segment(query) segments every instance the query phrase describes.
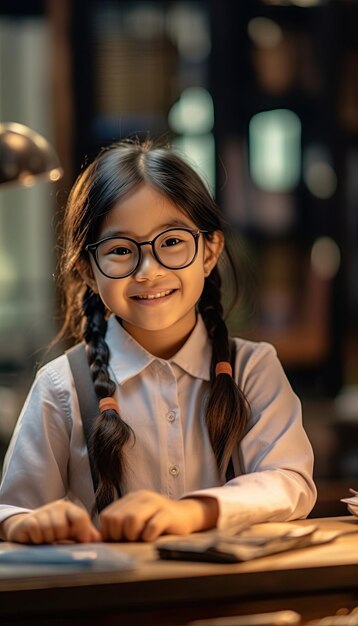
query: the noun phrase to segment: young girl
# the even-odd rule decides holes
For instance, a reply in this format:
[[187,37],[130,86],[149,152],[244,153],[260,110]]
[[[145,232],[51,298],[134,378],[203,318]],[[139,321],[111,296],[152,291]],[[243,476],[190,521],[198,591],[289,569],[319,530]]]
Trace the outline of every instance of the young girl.
[[221,280],[218,266],[226,253],[220,213],[199,175],[172,151],[147,143],[123,142],[103,150],[95,161],[80,175],[70,195],[64,219],[64,241],[61,268],[65,307],[63,335],[70,334],[77,342],[84,341],[99,408],[93,428],[92,448],[100,479],[96,502],[76,390],[66,354],[40,369],[21,414],[6,457],[0,496],[1,537],[10,541],[39,544],[68,539],[83,542],[103,540],[154,540],[164,533],[184,534],[216,527],[222,528],[242,522],[284,521],[306,517],[315,502],[315,488],[312,480],[313,454],[302,425],[300,403],[290,387],[272,345],[234,339],[234,377],[230,363],[230,345],[221,302]]

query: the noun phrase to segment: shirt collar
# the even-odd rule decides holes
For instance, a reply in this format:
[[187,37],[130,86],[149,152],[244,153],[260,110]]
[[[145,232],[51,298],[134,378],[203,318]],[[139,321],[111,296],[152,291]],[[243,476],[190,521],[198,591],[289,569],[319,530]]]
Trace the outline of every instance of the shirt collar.
[[210,369],[212,353],[212,347],[207,334],[206,328],[201,316],[199,315],[197,319],[197,323],[188,339],[182,347],[169,361],[176,365],[194,377],[209,381],[210,379]]
[[133,338],[121,325],[112,314],[108,321],[106,338],[110,351],[110,365],[114,373],[119,384],[123,383],[127,380],[138,374],[157,358],[147,351],[137,342]]
[[[137,375],[153,362],[163,360],[154,356],[147,351],[129,335],[113,315],[108,320],[106,340],[109,346],[111,357],[110,364],[119,384]],[[210,381],[211,346],[203,320],[198,316],[197,322],[189,338],[179,351],[168,362],[176,365],[194,377]]]

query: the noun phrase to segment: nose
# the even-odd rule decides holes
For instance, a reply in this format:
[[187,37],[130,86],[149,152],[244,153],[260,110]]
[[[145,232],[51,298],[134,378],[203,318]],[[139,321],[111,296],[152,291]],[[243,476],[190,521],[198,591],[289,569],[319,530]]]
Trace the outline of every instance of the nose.
[[165,274],[166,270],[157,260],[154,256],[152,249],[150,245],[141,247],[141,260],[139,266],[134,274],[134,278],[139,281],[152,280]]

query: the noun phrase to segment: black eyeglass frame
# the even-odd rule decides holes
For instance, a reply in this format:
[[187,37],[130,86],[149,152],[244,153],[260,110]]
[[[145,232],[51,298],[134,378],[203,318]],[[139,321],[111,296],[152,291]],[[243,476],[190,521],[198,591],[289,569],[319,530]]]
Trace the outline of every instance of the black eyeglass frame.
[[[106,277],[115,280],[125,278],[135,273],[142,261],[142,246],[147,245],[151,245],[152,249],[152,253],[157,262],[162,266],[168,269],[175,270],[183,269],[191,265],[196,259],[198,251],[198,242],[200,234],[205,234],[210,231],[200,229],[194,232],[188,228],[179,227],[164,230],[155,236],[153,240],[138,242],[132,238],[126,237],[113,236],[104,238],[98,241],[85,246],[85,251],[91,254],[98,269]],[[110,276],[101,269],[97,256],[98,247],[104,242],[119,239],[132,242],[138,248],[138,260],[134,268],[129,272],[122,276]],[[163,263],[159,258],[155,250],[154,245],[157,239],[166,233],[173,231],[184,231],[190,233],[193,237],[195,244],[195,251],[191,261],[180,266],[174,268]]]

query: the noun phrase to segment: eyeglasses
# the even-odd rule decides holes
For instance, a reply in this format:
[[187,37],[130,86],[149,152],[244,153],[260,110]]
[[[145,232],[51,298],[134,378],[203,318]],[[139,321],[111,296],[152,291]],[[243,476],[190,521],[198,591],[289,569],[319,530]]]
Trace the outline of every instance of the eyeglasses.
[[98,268],[104,276],[115,279],[124,278],[134,273],[140,265],[142,258],[142,246],[150,245],[155,259],[163,266],[169,269],[182,269],[192,264],[197,256],[198,248],[198,241],[200,234],[209,231],[199,230],[195,232],[185,228],[166,229],[150,241],[139,242],[127,237],[109,237],[88,245],[84,249],[91,254]]

